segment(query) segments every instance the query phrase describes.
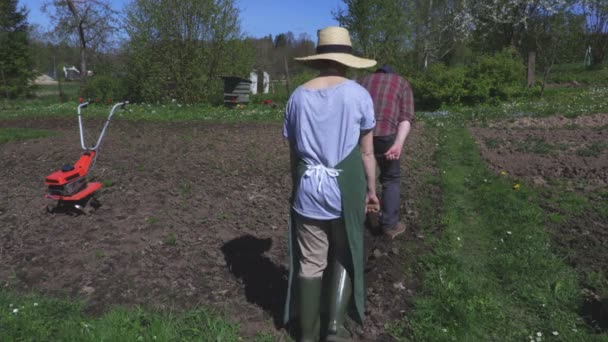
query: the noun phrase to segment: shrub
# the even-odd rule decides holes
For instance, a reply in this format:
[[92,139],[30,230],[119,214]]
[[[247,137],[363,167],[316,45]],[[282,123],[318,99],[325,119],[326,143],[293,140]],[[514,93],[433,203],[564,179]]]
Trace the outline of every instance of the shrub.
[[122,100],[126,95],[126,88],[123,81],[119,78],[107,75],[98,75],[90,78],[87,83],[86,87],[83,90],[82,95],[86,98],[103,101],[104,102],[113,100]]
[[521,59],[514,50],[507,49],[495,54],[479,57],[469,65],[462,66],[448,67],[440,63],[431,65],[426,72],[416,75],[410,79],[413,87],[417,108],[427,110],[435,110],[445,105],[466,104],[474,104],[503,101],[524,94],[525,67]]
[[525,66],[515,50],[510,49],[506,49],[491,56],[482,56],[477,61],[468,68],[466,85],[468,92],[464,99],[466,103],[482,103],[492,101],[506,100],[522,94],[524,90],[525,74]]
[[465,83],[467,74],[465,67],[455,67],[449,68],[443,64],[435,64],[430,66],[426,73],[418,78],[414,77],[411,82],[416,100],[416,107],[424,109],[435,110],[445,104],[453,104],[461,102],[462,97],[466,95]]

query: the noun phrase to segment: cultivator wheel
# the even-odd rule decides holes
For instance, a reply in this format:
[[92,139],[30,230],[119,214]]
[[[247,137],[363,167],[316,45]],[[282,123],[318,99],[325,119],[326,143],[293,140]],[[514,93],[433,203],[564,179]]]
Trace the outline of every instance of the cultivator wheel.
[[59,201],[51,203],[46,206],[46,211],[51,214],[62,213],[66,214],[70,216],[76,216],[84,214],[86,215],[90,215],[96,211],[101,205],[97,199],[91,196],[79,202],[67,201]]
[[54,214],[59,206],[59,202],[55,202],[53,203],[47,204],[46,209],[47,213]]
[[84,205],[80,205],[76,204],[74,207],[79,210],[83,213],[87,215],[90,215],[96,211],[96,209],[100,207],[100,204],[98,200],[92,196],[91,196],[85,201]]

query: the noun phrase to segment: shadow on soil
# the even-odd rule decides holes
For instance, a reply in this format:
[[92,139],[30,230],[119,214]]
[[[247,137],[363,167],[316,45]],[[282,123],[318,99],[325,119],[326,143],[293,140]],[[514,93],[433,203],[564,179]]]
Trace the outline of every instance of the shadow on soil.
[[272,238],[261,239],[250,235],[245,235],[226,242],[221,248],[230,271],[244,284],[246,300],[259,306],[265,311],[272,315],[274,324],[278,328],[282,326],[282,320],[284,301],[287,289],[287,270],[283,267],[277,265],[263,254],[271,249],[272,243]]

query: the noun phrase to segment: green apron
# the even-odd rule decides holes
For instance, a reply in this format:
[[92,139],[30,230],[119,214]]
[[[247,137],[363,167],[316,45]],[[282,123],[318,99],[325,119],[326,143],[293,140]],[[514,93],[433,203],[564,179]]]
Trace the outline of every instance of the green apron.
[[[364,260],[363,237],[365,214],[366,179],[359,147],[357,145],[347,157],[334,167],[341,170],[337,178],[342,200],[342,218],[344,219],[352,260],[351,265],[345,265],[353,283],[353,297],[350,302],[355,305],[356,313],[355,319],[362,323],[364,316],[364,292],[363,269]],[[299,272],[299,248],[296,235],[293,209],[291,209],[288,227],[289,269],[288,288],[284,314],[284,322],[286,325],[297,312],[295,308],[297,291],[295,279]],[[300,160],[297,169],[298,178],[293,184],[299,184],[299,180],[306,170],[306,164]]]

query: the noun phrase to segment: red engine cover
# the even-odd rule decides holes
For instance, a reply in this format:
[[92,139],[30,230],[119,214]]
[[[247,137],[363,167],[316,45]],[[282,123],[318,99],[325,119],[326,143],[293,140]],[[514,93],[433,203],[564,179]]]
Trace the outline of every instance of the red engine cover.
[[79,160],[75,164],[73,169],[69,171],[65,171],[59,170],[52,173],[46,177],[45,182],[46,185],[64,185],[75,179],[82,177],[86,175],[95,155],[95,151],[87,151],[82,154]]

